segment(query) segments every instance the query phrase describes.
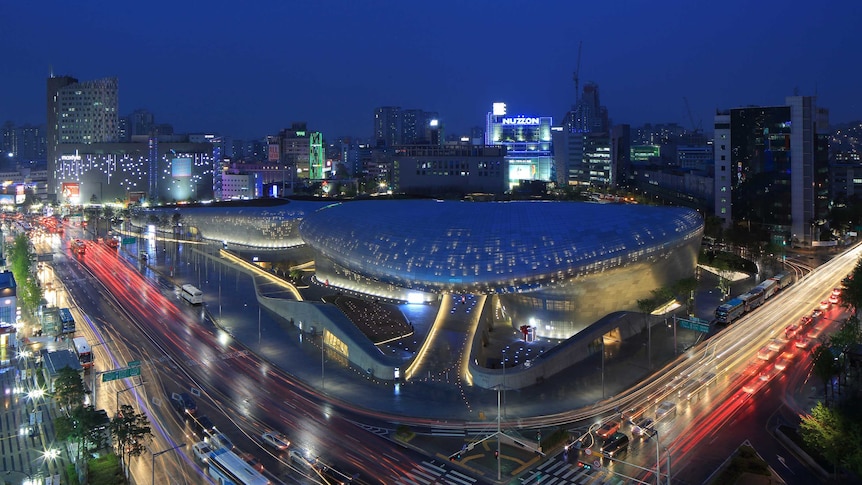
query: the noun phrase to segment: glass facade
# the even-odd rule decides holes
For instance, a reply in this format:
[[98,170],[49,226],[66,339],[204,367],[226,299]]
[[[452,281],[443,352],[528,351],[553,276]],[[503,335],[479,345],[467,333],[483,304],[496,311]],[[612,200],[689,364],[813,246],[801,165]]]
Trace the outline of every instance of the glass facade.
[[519,184],[521,180],[555,181],[556,177],[553,156],[553,147],[551,129],[553,122],[551,117],[515,116],[491,113],[488,114],[486,122],[486,145],[501,145],[507,148],[506,160],[508,165],[508,188],[513,188]]
[[791,107],[781,106],[731,109],[730,169],[733,216],[735,220],[748,222],[773,233],[789,233],[792,220],[791,199]]

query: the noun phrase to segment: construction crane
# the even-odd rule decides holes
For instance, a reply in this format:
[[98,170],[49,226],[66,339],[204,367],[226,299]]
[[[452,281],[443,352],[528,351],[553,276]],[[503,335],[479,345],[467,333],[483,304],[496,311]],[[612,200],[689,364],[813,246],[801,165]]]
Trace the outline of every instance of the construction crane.
[[579,72],[580,66],[582,45],[582,41],[579,41],[578,55],[577,60],[576,68],[573,75],[573,79],[575,83],[576,94],[575,105],[577,105],[579,98],[580,93],[579,86]]
[[698,133],[702,130],[699,123],[696,124],[693,117],[687,97],[684,96],[683,98],[691,126],[694,133]]

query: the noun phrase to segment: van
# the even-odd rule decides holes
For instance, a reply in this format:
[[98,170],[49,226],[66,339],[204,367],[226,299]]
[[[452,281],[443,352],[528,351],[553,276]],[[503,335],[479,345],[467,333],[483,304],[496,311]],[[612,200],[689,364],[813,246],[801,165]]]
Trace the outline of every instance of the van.
[[611,459],[621,454],[626,451],[629,444],[629,437],[623,433],[615,433],[601,449],[602,454],[606,458]]

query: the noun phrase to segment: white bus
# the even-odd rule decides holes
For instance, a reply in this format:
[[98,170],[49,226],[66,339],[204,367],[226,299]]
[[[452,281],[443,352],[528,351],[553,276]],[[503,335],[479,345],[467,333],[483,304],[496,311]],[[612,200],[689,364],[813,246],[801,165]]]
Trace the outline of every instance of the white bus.
[[181,297],[191,304],[199,304],[203,303],[202,291],[193,286],[189,284],[186,284],[181,287]]
[[84,369],[92,368],[94,364],[94,360],[92,350],[85,337],[75,337],[73,340],[75,351],[81,364]]
[[207,462],[209,475],[215,481],[217,485],[269,485],[271,482],[244,460],[226,448],[221,448],[209,453]]

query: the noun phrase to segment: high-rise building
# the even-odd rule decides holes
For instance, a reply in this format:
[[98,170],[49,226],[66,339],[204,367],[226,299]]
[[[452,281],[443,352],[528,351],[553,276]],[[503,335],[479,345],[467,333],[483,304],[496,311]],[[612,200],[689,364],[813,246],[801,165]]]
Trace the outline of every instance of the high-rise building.
[[404,145],[438,143],[432,143],[431,137],[432,133],[440,133],[436,129],[439,125],[439,120],[437,125],[432,126],[432,122],[439,119],[438,113],[434,112],[429,112],[419,109],[406,109],[401,111],[400,115],[401,123],[401,131],[400,144]]
[[46,130],[49,180],[48,193],[49,198],[55,197],[58,192],[56,169],[59,146],[65,144],[87,144],[116,142],[118,138],[118,78],[105,78],[83,82],[69,76],[52,76],[47,79],[47,126]]
[[789,242],[795,245],[817,242],[820,221],[826,218],[828,207],[828,140],[825,135],[828,128],[828,110],[816,107],[815,98],[808,96],[789,96],[783,106],[750,107],[731,109],[717,114],[715,118],[715,214],[723,220],[725,225],[740,223],[747,227],[766,232],[777,242]]
[[402,125],[401,120],[401,107],[388,106],[376,108],[374,112],[374,141],[376,146],[385,147],[397,145],[401,144]]
[[585,85],[583,89],[583,93],[577,102],[565,116],[562,125],[567,132],[585,132],[587,133],[598,132],[608,133],[610,123],[607,108],[600,104],[599,95],[599,88],[597,84],[590,82]]

